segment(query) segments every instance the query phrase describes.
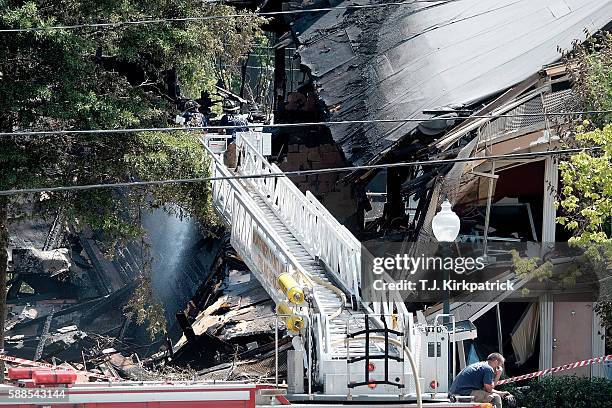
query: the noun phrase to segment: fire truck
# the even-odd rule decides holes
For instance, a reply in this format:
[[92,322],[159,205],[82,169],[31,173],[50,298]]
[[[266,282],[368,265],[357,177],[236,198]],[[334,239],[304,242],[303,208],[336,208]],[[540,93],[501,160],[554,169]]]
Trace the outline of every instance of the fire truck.
[[[437,316],[432,325],[417,322],[400,297],[393,293],[378,291],[366,297],[362,283],[362,245],[311,193],[302,193],[280,169],[266,160],[266,133],[236,132],[236,140],[227,148],[227,137],[208,135],[201,141],[210,158],[212,182],[212,204],[231,233],[231,244],[276,305],[277,317],[276,339],[278,347],[279,327],[291,338],[292,350],[288,351],[286,385],[281,385],[278,376],[279,359],[277,346],[275,378],[273,384],[210,382],[175,383],[97,382],[79,383],[67,372],[55,370],[51,367],[8,373],[13,384],[2,386],[0,405],[15,407],[253,407],[279,405],[318,407],[363,406],[483,408],[489,406],[467,401],[450,401],[448,393],[449,383],[456,371],[454,349],[461,333],[451,316]],[[465,333],[476,332],[471,327]]]

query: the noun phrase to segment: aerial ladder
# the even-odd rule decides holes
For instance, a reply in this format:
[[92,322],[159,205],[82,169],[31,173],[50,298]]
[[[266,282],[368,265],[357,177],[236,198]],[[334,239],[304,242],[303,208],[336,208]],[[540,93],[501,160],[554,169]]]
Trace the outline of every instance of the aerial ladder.
[[[384,400],[388,398],[404,400],[434,400],[448,388],[448,330],[442,324],[433,329],[416,324],[400,298],[386,298],[382,290],[366,301],[361,296],[361,267],[362,245],[350,231],[336,220],[311,192],[302,193],[278,166],[269,162],[253,139],[245,135],[235,140],[235,161],[230,168],[224,162],[222,151],[210,149],[210,137],[202,139],[204,146],[210,155],[212,184],[212,203],[225,225],[230,228],[232,245],[275,303],[278,315],[292,336],[296,352],[302,353],[309,391],[293,397],[313,399]],[[291,384],[295,380],[289,372],[287,381]]]

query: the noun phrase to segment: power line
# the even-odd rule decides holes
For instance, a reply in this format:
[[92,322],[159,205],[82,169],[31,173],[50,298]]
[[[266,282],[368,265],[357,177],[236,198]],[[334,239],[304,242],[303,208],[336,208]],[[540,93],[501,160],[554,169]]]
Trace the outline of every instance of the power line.
[[474,157],[420,161],[373,165],[366,165],[350,167],[331,168],[311,170],[292,171],[283,173],[278,173],[251,175],[238,175],[226,177],[212,177],[181,179],[175,179],[113,183],[68,186],[46,187],[24,189],[0,190],[0,196],[6,196],[22,194],[80,191],[100,189],[150,186],[174,184],[186,184],[213,181],[268,178],[291,177],[303,176],[326,173],[351,172],[358,170],[369,170],[419,166],[430,166],[478,161],[501,161],[523,159],[538,157],[557,156],[596,150],[600,150],[599,146],[598,147],[584,148],[549,150],[540,152],[520,153]]
[[572,116],[604,114],[611,114],[612,110],[604,110],[602,111],[584,111],[554,112],[511,114],[477,115],[464,117],[445,118],[441,117],[386,119],[352,120],[339,121],[284,123],[266,125],[254,123],[243,125],[227,125],[176,127],[154,128],[133,128],[111,129],[73,130],[57,130],[35,131],[7,132],[0,132],[0,137],[27,136],[62,135],[81,134],[109,134],[143,132],[166,132],[216,130],[252,128],[284,128],[308,126],[326,126],[360,124],[383,123],[392,123],[425,122],[433,120],[489,119],[506,118],[529,117]]
[[421,3],[448,3],[462,0],[412,0],[408,1],[394,2],[375,4],[338,6],[321,8],[277,11],[250,13],[251,14],[240,13],[224,15],[215,15],[195,17],[157,18],[101,23],[88,23],[56,26],[4,29],[0,29],[0,33],[34,32],[38,31],[55,30],[69,30],[83,28],[95,28],[116,27],[132,25],[156,24],[170,22],[190,22],[232,18],[249,17],[267,17],[296,14],[313,13],[336,10],[367,9],[383,7],[389,7]]

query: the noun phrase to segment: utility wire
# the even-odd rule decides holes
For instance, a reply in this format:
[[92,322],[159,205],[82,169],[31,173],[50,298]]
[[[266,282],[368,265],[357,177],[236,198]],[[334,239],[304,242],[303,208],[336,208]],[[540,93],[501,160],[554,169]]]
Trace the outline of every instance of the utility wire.
[[106,134],[123,133],[146,132],[162,132],[195,131],[253,128],[286,128],[308,126],[327,126],[357,124],[425,122],[433,120],[454,120],[512,118],[521,117],[539,117],[562,116],[572,116],[604,114],[611,114],[612,110],[605,110],[601,111],[586,111],[554,112],[511,114],[479,115],[448,118],[440,117],[388,119],[352,120],[339,121],[317,122],[284,123],[264,125],[265,124],[252,123],[244,125],[227,125],[174,127],[156,128],[134,128],[112,129],[72,130],[21,131],[19,132],[0,132],[0,137],[25,136],[63,135],[78,134]]
[[601,150],[600,146],[599,147],[582,148],[551,150],[536,152],[461,158],[420,161],[373,165],[365,165],[350,167],[329,168],[312,170],[292,171],[281,173],[277,173],[250,175],[239,175],[224,177],[212,177],[181,179],[175,179],[98,184],[67,186],[47,187],[6,190],[0,190],[0,196],[7,196],[21,194],[79,191],[101,189],[177,184],[197,183],[211,181],[270,178],[293,177],[326,173],[351,172],[358,170],[386,169],[391,168],[421,166],[430,166],[477,161],[501,161],[532,158],[537,157],[557,156],[588,151]]
[[267,17],[285,15],[324,12],[323,11],[362,9],[366,9],[397,6],[422,3],[448,3],[462,0],[412,0],[408,1],[393,2],[376,4],[356,5],[339,6],[308,9],[290,10],[252,13],[250,14],[240,13],[224,15],[215,15],[196,17],[156,18],[137,20],[124,21],[100,23],[88,23],[68,25],[6,29],[0,29],[0,33],[33,32],[51,30],[69,30],[83,28],[93,28],[116,27],[132,25],[156,24],[170,22],[189,22],[231,18],[250,17],[258,16],[261,17]]

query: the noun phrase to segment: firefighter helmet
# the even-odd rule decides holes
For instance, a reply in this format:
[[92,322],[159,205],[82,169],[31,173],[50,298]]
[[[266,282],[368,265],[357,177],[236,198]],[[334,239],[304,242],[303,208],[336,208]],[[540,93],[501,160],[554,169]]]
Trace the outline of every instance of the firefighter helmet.
[[193,100],[189,100],[185,103],[184,107],[185,111],[196,110],[200,107],[200,104]]
[[240,107],[239,103],[235,100],[233,99],[227,98],[223,100],[222,108],[224,112],[229,113],[237,113],[240,111]]

